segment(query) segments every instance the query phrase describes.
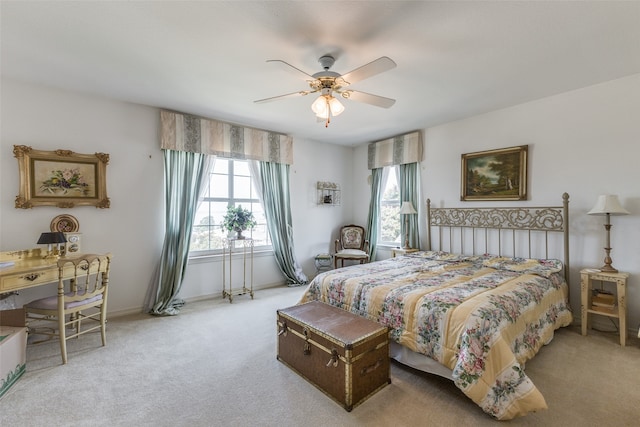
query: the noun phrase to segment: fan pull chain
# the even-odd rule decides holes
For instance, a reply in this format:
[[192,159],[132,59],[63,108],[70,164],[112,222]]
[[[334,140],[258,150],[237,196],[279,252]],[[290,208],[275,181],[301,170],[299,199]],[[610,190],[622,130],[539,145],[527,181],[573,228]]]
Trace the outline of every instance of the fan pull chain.
[[325,124],[325,128],[328,128],[328,126],[330,122],[331,110],[330,106],[329,99],[330,98],[326,97],[327,114],[327,118]]

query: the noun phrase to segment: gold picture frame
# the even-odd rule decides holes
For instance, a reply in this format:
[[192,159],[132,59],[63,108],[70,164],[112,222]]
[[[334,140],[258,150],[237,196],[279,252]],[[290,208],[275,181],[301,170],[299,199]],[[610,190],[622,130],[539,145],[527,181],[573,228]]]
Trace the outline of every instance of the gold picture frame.
[[79,154],[69,150],[60,150],[51,151],[35,150],[28,146],[22,145],[14,145],[14,157],[18,159],[19,173],[19,193],[15,200],[15,208],[27,209],[37,206],[56,206],[62,208],[69,208],[81,205],[89,205],[98,208],[110,208],[110,203],[106,188],[106,167],[109,161],[109,155],[104,153],[86,154]]
[[511,147],[472,153],[462,154],[461,169],[461,201],[485,200],[494,201],[527,200],[527,167],[528,145]]

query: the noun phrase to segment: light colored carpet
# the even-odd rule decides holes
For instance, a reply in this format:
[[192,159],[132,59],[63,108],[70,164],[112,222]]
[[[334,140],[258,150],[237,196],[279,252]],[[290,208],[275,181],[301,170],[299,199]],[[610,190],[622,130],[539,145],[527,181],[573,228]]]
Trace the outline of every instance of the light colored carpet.
[[[276,309],[294,305],[302,292],[302,288],[278,288],[257,291],[253,301],[248,297],[236,297],[233,304],[217,299],[187,304],[179,316],[159,318],[140,314],[109,319],[106,347],[100,347],[99,334],[90,334],[69,342],[69,364],[62,366],[57,341],[28,346],[27,374],[0,400],[0,426],[382,426],[410,426],[497,425],[448,380],[415,371],[396,363],[392,364],[392,383],[349,413],[276,360]],[[625,349],[617,344],[617,335],[595,332],[583,338],[576,326],[558,330],[555,340],[526,365],[527,373],[546,398],[549,409],[510,421],[511,426],[636,426],[640,417],[640,346],[635,336]]]

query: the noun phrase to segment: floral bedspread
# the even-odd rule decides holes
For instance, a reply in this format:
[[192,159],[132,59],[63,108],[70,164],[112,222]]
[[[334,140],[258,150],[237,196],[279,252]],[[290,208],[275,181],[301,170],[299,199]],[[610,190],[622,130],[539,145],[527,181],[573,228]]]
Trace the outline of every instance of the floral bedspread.
[[390,327],[390,338],[412,350],[428,356],[452,370],[455,384],[487,413],[498,419],[505,420],[547,407],[544,398],[524,372],[524,363],[553,338],[554,330],[571,324],[572,316],[567,298],[568,289],[561,273],[562,265],[559,261],[483,256],[468,256],[439,252],[417,252],[405,256],[372,263],[346,267],[320,274],[309,284],[300,302],[318,300],[366,317]]

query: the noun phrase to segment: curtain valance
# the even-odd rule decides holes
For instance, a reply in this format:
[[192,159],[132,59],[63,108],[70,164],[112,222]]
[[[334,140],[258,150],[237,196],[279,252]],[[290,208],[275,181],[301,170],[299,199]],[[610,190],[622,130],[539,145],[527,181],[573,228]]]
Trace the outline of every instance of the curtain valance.
[[283,134],[245,127],[219,121],[191,115],[161,110],[161,148],[220,156],[229,158],[248,159],[287,164],[293,164],[292,137]]
[[368,169],[373,169],[387,166],[411,163],[419,163],[422,159],[422,144],[420,136],[420,132],[417,131],[376,142],[368,144]]

